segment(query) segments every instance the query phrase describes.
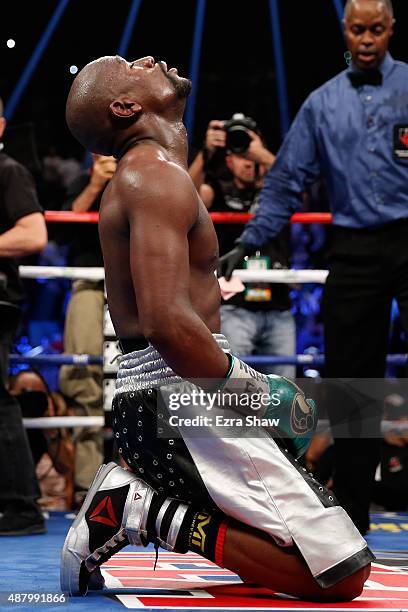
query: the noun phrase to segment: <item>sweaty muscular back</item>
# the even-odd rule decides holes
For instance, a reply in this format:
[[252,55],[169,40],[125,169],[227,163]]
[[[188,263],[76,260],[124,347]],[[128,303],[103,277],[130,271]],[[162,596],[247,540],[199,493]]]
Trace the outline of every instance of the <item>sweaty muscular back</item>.
[[185,168],[169,159],[168,154],[153,144],[140,143],[126,153],[119,163],[115,174],[105,191],[101,204],[99,229],[104,259],[109,308],[116,333],[121,338],[153,337],[170,332],[162,327],[177,321],[180,330],[179,316],[189,319],[189,334],[193,331],[190,324],[198,316],[212,332],[219,332],[219,287],[214,273],[218,255],[218,244],[212,223]]

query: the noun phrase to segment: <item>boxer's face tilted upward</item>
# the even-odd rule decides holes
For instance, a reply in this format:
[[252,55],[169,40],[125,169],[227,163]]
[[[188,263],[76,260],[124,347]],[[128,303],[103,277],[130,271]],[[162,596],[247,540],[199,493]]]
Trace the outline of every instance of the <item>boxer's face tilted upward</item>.
[[[162,61],[156,62],[152,56],[146,56],[146,57],[127,63],[130,69],[134,71],[141,82],[147,89],[152,86],[156,88],[154,94],[159,95],[166,94],[168,86],[171,86],[178,98],[184,98],[188,96],[191,90],[191,82],[187,79],[179,76],[177,68],[172,68],[168,69],[166,62]],[[163,81],[162,76],[167,80]],[[161,70],[162,75],[159,74]]]
[[144,117],[145,124],[156,116],[174,120],[181,120],[186,98],[191,89],[191,82],[187,79],[179,76],[176,68],[168,70],[165,62],[157,62],[150,56],[129,62],[118,56],[107,56],[94,61],[84,67],[73,82],[67,103],[66,117],[68,125],[75,137],[89,150],[105,155],[112,155],[117,138],[132,129],[137,136],[136,124]]

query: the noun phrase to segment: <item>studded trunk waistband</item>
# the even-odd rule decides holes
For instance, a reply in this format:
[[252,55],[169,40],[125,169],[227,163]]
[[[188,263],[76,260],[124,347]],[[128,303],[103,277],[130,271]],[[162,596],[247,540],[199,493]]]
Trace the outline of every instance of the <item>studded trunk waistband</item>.
[[[115,395],[131,391],[136,391],[182,382],[182,380],[167,364],[156,349],[150,343],[147,348],[122,355],[118,358],[119,368],[117,375]],[[220,348],[225,352],[229,352],[230,350],[228,342],[224,335],[220,334],[212,334]]]

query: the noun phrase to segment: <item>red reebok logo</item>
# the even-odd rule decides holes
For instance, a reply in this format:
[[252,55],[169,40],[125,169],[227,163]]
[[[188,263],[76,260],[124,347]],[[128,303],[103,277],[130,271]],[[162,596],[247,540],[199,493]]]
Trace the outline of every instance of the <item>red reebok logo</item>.
[[[102,500],[97,506],[90,516],[89,519],[90,521],[99,522],[112,527],[117,528],[119,524],[115,514],[110,496],[105,496]],[[106,512],[103,516],[102,512]]]

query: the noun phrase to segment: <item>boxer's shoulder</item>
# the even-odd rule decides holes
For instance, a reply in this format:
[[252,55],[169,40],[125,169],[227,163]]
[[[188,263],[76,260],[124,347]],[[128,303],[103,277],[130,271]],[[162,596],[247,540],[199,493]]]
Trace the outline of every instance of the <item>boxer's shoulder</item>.
[[186,168],[180,163],[172,159],[164,148],[155,142],[151,141],[140,142],[140,143],[128,150],[120,160],[115,177],[117,181],[132,181],[136,176],[138,179],[138,185],[140,186],[154,178],[156,184],[168,180],[173,177],[184,177],[189,176]]
[[148,145],[140,145],[132,149],[121,159],[116,172],[106,190],[103,200],[103,209],[106,202],[114,203],[115,208],[119,207],[128,217],[147,211],[151,217],[157,211],[162,220],[167,219],[166,212],[167,210],[174,222],[174,211],[177,210],[180,215],[177,219],[182,219],[190,225],[195,222],[198,215],[198,199],[196,190],[186,169],[180,164],[172,160],[157,147]]

